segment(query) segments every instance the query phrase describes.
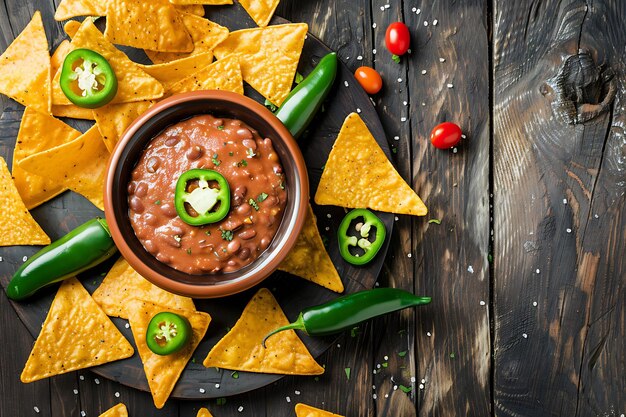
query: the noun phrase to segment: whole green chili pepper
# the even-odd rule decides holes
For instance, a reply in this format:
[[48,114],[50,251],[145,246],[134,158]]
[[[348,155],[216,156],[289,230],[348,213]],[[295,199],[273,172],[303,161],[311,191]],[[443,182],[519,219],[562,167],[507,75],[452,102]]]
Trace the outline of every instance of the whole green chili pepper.
[[111,257],[117,250],[110,233],[106,219],[96,218],[85,223],[58,240],[49,245],[38,252],[20,267],[13,277],[6,289],[9,298],[15,300],[22,300],[30,296],[41,288],[73,276],[98,264]]
[[272,331],[263,340],[263,347],[267,339],[276,333],[291,329],[301,330],[311,336],[322,336],[339,332],[351,328],[361,322],[382,315],[395,311],[414,306],[427,304],[431,302],[431,297],[421,297],[400,289],[390,288],[377,288],[346,295],[330,301],[324,304],[307,308],[302,311],[295,322]]
[[293,89],[275,113],[276,117],[281,120],[295,138],[298,138],[304,131],[312,120],[323,101],[331,89],[333,85],[337,71],[337,57],[335,52],[325,55],[310,74]]

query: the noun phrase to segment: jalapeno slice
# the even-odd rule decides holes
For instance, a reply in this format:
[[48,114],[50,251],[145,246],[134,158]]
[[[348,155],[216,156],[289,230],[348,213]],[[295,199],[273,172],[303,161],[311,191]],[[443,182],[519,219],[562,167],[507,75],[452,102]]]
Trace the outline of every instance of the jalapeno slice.
[[71,102],[80,107],[87,108],[97,108],[103,106],[111,101],[115,96],[117,92],[118,84],[116,75],[108,61],[103,56],[96,52],[88,49],[76,49],[68,54],[63,63],[59,82],[61,89],[65,95]]
[[[178,216],[186,223],[191,225],[198,226],[217,222],[223,219],[228,214],[230,207],[230,189],[227,181],[221,174],[216,171],[205,169],[192,169],[182,174],[178,179],[175,190],[175,206]],[[219,188],[212,188],[209,182],[216,182]]]
[[187,318],[171,312],[160,312],[155,315],[149,323],[146,334],[146,342],[149,349],[156,354],[164,356],[177,352],[184,348],[191,339],[192,329],[190,324]]
[[[340,253],[344,260],[355,265],[364,265],[371,261],[376,255],[381,248],[384,242],[386,234],[386,228],[383,222],[373,213],[366,209],[354,209],[345,216],[340,225],[338,231],[338,238]],[[360,218],[364,219],[355,225],[356,234],[349,234],[349,229],[352,222]],[[361,248],[363,253],[357,253],[353,254],[350,249],[351,246]],[[374,240],[370,241],[372,229],[375,228],[375,236]]]

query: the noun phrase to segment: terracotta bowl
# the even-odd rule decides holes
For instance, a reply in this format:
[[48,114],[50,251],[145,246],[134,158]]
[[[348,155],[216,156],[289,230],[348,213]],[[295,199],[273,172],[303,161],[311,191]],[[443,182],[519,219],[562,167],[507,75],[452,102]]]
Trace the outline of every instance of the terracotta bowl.
[[[275,270],[295,243],[304,223],[309,197],[309,183],[303,156],[294,139],[285,126],[264,106],[242,95],[221,91],[202,91],[176,95],[160,102],[134,121],[121,138],[110,159],[105,186],[105,214],[114,240],[122,255],[137,272],[154,284],[173,293],[196,298],[209,298],[227,296],[247,289],[261,282]],[[256,129],[262,137],[272,138],[274,147],[280,158],[287,184],[288,199],[281,223],[270,245],[256,260],[238,271],[218,274],[191,275],[174,269],[158,260],[146,251],[136,236],[130,222],[127,189],[131,173],[147,144],[165,128],[179,121],[200,114],[208,114],[239,119]]]

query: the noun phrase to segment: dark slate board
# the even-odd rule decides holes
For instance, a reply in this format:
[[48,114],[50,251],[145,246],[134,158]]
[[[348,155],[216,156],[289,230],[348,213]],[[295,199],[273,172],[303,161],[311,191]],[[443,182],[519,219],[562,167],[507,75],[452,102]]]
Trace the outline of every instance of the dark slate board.
[[[197,309],[211,313],[212,321],[205,338],[196,350],[193,361],[188,364],[171,396],[182,399],[205,399],[234,395],[262,387],[279,379],[283,376],[239,372],[239,379],[231,378],[231,371],[205,368],[201,363],[212,346],[234,325],[245,305],[259,287],[237,295],[217,300],[195,300]],[[335,89],[328,97],[322,111],[313,121],[309,130],[299,141],[307,163],[312,195],[315,191],[328,155],[345,117],[351,112],[360,111],[361,116],[384,151],[390,158],[390,151],[381,123],[369,98],[359,86],[349,69],[342,63],[339,68]],[[345,213],[342,207],[314,207],[321,233],[328,237],[330,255],[344,282],[347,293],[373,287],[383,264],[384,256],[389,246],[389,237],[376,261],[365,267],[357,268],[346,263],[340,258],[334,233]],[[84,198],[69,191],[32,211],[34,217],[54,241],[58,238],[85,221],[102,213]],[[261,285],[271,289],[289,318],[293,320],[303,308],[325,302],[336,297],[335,293],[306,281],[281,272],[276,272]],[[149,390],[140,359],[136,353],[132,358],[92,368],[96,374],[144,391]],[[29,302],[12,304],[21,319],[34,337],[38,334],[55,293],[56,286]],[[14,103],[5,110],[0,119],[0,154],[10,163],[23,108]],[[22,257],[34,254],[38,248],[30,247],[11,247],[0,249],[0,281],[4,287],[22,262]],[[241,8],[225,7],[213,7],[207,17],[234,30],[254,26],[248,17],[243,18]],[[300,59],[299,72],[306,76],[319,60],[331,50],[309,33]],[[90,293],[95,290],[114,261],[113,259],[79,276]],[[303,336],[303,340],[313,355],[317,357],[331,346],[333,339],[316,339]],[[125,327],[126,320],[112,319],[120,330],[134,345],[131,331]],[[147,62],[144,52],[122,48],[130,57],[139,62]],[[389,232],[393,230],[394,215],[386,213],[379,213]],[[89,127],[90,122],[67,119],[68,123],[83,131]],[[246,85],[246,95],[264,103],[263,98]],[[281,18],[275,17],[271,24],[289,23]]]

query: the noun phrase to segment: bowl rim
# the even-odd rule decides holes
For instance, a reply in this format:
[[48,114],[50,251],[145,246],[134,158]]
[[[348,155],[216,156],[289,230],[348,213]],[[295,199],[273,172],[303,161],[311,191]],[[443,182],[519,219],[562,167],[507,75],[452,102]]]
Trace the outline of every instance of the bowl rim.
[[[132,122],[123,134],[112,152],[107,168],[104,193],[104,211],[111,235],[122,256],[136,272],[155,285],[173,293],[194,298],[208,298],[223,297],[244,291],[258,284],[275,271],[294,245],[303,227],[309,202],[309,184],[308,175],[303,155],[296,141],[286,127],[269,109],[252,99],[241,94],[220,90],[205,90],[176,94],[157,103]],[[244,279],[238,279],[236,275],[238,271],[227,273],[234,278],[226,282],[207,285],[187,283],[178,281],[158,272],[140,259],[127,243],[119,227],[114,208],[113,186],[116,180],[116,171],[124,149],[131,141],[142,126],[160,113],[172,107],[187,103],[207,100],[227,102],[231,105],[242,106],[255,113],[266,121],[271,129],[275,131],[286,147],[298,174],[295,180],[299,182],[301,194],[288,196],[297,199],[291,219],[295,219],[293,226],[286,234],[282,247],[275,249],[264,265]],[[261,258],[257,258],[249,265],[253,265]],[[282,217],[281,222],[292,220]]]

